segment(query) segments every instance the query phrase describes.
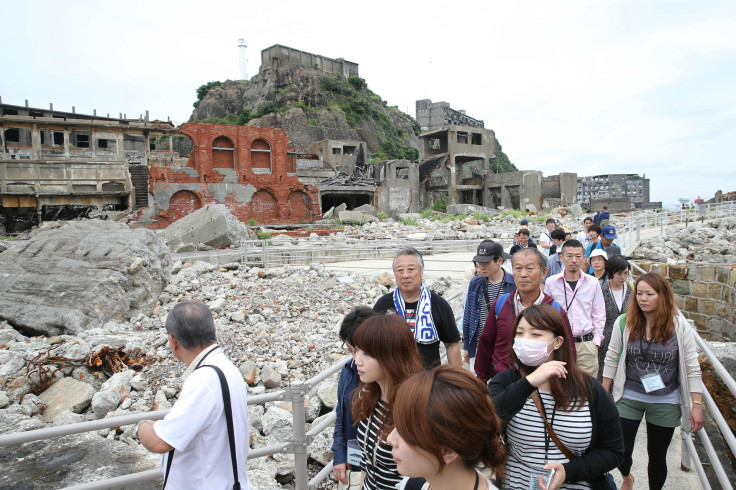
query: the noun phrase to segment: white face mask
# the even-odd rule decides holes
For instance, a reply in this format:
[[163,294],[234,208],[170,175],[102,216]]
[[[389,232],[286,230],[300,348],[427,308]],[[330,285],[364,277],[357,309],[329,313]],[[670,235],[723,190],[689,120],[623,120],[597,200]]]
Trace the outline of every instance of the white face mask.
[[547,347],[554,342],[556,338],[547,343],[543,341],[523,338],[518,338],[514,340],[513,349],[520,361],[525,365],[531,367],[535,367],[540,365],[546,361],[551,353],[547,353]]

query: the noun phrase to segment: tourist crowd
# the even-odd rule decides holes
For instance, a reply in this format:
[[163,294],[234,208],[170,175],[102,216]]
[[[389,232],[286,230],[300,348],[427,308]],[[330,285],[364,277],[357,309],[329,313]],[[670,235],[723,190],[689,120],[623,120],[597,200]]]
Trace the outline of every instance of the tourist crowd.
[[[524,221],[510,255],[491,239],[481,242],[473,259],[474,277],[469,281],[460,328],[448,302],[424,283],[424,260],[417,250],[405,247],[393,259],[396,290],[380,297],[374,306],[356,306],[343,320],[338,333],[350,358],[339,373],[332,467],[340,489],[488,490],[493,489],[616,489],[611,471],[618,468],[626,490],[633,488],[632,459],[635,437],[644,416],[650,443],[647,448],[649,488],[661,490],[667,477],[666,454],[676,426],[693,432],[703,428],[702,385],[692,328],[677,308],[671,287],[662,276],[649,272],[631,283],[628,262],[614,243],[616,229],[585,218],[586,236],[572,236],[551,219],[535,245]],[[211,312],[201,303],[181,303],[167,317],[166,328],[173,355],[187,365],[182,392],[170,413],[161,422],[143,421],[136,432],[146,449],[164,454],[164,488],[250,488],[243,463],[248,453],[248,416],[245,385],[238,371],[217,346]],[[441,344],[446,352],[447,364],[441,365]]]

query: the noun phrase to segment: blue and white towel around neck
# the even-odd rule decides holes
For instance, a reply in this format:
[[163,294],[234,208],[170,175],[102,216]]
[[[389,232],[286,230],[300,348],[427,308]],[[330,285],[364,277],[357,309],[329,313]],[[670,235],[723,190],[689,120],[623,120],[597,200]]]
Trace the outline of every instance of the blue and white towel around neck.
[[[423,282],[420,291],[420,295],[417,306],[417,310],[415,313],[415,320],[414,337],[417,343],[424,344],[432,344],[439,340],[438,334],[433,319],[431,309],[431,294],[429,289]],[[393,300],[397,312],[402,318],[406,318],[406,312],[404,300],[400,293],[399,288],[395,288]]]

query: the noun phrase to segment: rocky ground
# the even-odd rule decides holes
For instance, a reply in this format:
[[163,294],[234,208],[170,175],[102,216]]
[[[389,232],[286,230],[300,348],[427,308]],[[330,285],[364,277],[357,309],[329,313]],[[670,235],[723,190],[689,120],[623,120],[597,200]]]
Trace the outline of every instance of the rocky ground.
[[736,218],[722,218],[718,220],[707,221],[701,224],[696,223],[681,229],[670,228],[663,234],[655,238],[642,243],[638,250],[636,255],[648,260],[667,263],[702,262],[716,264],[736,264]]

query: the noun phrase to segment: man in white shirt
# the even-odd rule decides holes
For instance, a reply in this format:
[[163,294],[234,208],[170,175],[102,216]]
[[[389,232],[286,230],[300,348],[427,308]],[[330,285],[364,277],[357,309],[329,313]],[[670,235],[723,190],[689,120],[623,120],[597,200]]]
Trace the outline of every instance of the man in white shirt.
[[577,363],[581,370],[596,378],[598,370],[598,348],[603,338],[603,330],[606,318],[604,299],[599,281],[593,276],[581,272],[585,258],[583,245],[578,240],[568,240],[562,245],[561,252],[564,271],[549,277],[545,283],[544,292],[552,297],[565,308],[571,326],[577,352]]
[[548,218],[546,221],[546,230],[540,234],[539,243],[542,252],[548,257],[550,254],[550,250],[554,244],[552,240],[551,233],[555,228],[556,224],[554,218]]
[[583,222],[584,226],[584,231],[580,231],[576,236],[576,239],[581,242],[585,248],[591,243],[591,239],[588,233],[590,227],[593,223],[593,219],[590,217],[585,217]]
[[162,421],[145,420],[138,425],[137,436],[144,447],[155,453],[169,453],[162,459],[166,490],[198,488],[232,489],[236,480],[234,471],[221,382],[216,370],[206,366],[215,366],[221,370],[227,382],[233,425],[237,478],[242,489],[250,489],[245,469],[249,440],[247,401],[247,389],[239,371],[217,345],[213,317],[206,305],[197,301],[177,304],[168,315],[165,326],[173,356],[188,366],[183,375],[184,381],[180,395],[172,409]]

